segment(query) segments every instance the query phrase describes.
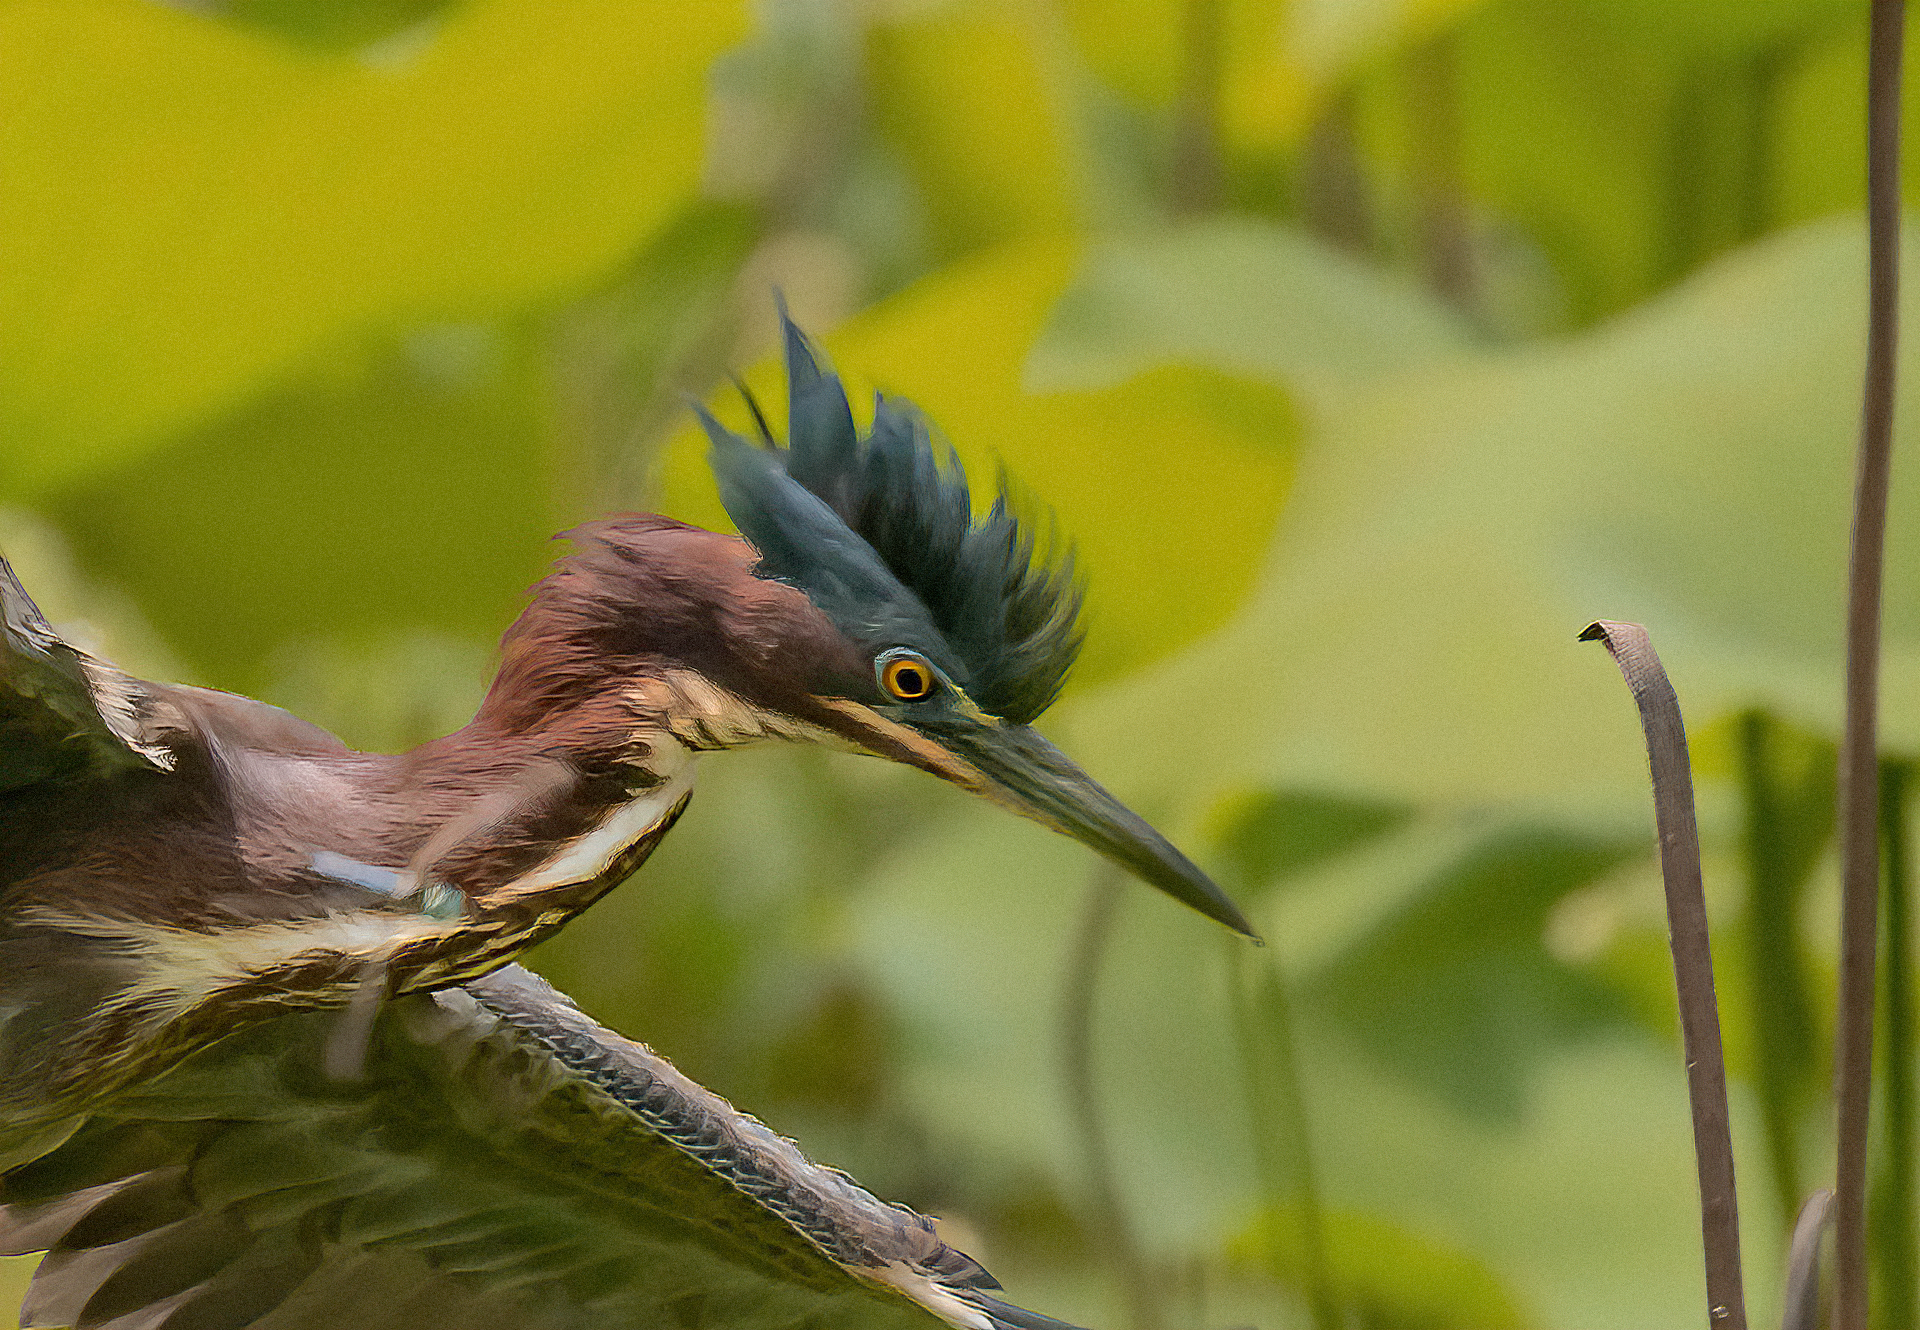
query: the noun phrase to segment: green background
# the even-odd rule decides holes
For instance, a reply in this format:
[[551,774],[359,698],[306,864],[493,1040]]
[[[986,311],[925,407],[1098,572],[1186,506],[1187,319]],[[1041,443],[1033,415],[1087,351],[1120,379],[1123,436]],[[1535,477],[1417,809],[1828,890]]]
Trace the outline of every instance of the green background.
[[[397,750],[462,724],[488,677],[493,642],[553,557],[552,532],[622,507],[724,526],[683,403],[702,396],[740,421],[728,371],[777,402],[771,293],[779,288],[851,382],[919,401],[980,478],[1001,463],[1076,542],[1090,583],[1084,665],[1042,728],[1231,885],[1270,940],[1258,953],[1138,886],[1114,894],[1088,852],[908,772],[836,755],[776,748],[710,758],[693,809],[647,870],[531,959],[592,1011],[886,1195],[939,1214],[1027,1306],[1114,1330],[1308,1325],[1315,1279],[1348,1325],[1603,1329],[1698,1322],[1701,1280],[1689,1134],[1637,727],[1611,663],[1574,636],[1599,616],[1648,624],[1692,721],[1743,1174],[1749,1287],[1757,1322],[1776,1314],[1785,1215],[1831,1166],[1822,1106],[1835,909],[1825,845],[1862,326],[1862,5],[1826,0],[764,0],[207,0],[0,0],[0,543],[54,620],[133,670],[261,695],[373,749]],[[1883,715],[1893,749],[1920,752],[1920,480],[1900,456],[1893,499]],[[1768,790],[1778,837],[1772,903],[1742,827]],[[1076,941],[1108,904],[1112,925],[1092,970]]]

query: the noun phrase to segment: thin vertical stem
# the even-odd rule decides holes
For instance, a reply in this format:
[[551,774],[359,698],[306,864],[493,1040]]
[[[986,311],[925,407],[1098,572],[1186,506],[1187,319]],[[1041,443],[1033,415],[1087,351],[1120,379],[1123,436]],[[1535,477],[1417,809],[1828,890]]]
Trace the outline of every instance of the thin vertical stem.
[[1102,864],[1088,887],[1086,906],[1069,956],[1062,995],[1061,1020],[1061,1055],[1068,1109],[1080,1144],[1087,1176],[1092,1231],[1125,1297],[1130,1330],[1162,1330],[1164,1322],[1157,1283],[1141,1249],[1125,1209],[1095,1075],[1093,1028],[1099,974],[1110,942],[1123,887],[1119,871]]
[[1793,1225],[1787,1264],[1781,1322],[1782,1330],[1818,1330],[1820,1303],[1820,1249],[1824,1234],[1830,1225],[1833,1196],[1828,1189],[1819,1189],[1806,1199]]
[[[1243,1085],[1263,1203],[1270,1225],[1280,1225],[1291,1198],[1297,1198],[1302,1278],[1315,1330],[1339,1330],[1342,1320],[1330,1273],[1322,1200],[1313,1159],[1311,1129],[1298,1063],[1291,1007],[1282,977],[1261,957],[1251,954],[1238,938],[1227,939],[1235,1026],[1243,1076]],[[1290,1158],[1282,1159],[1281,1143],[1291,1144]]]
[[1868,70],[1868,218],[1869,278],[1867,355],[1849,570],[1847,622],[1846,717],[1839,771],[1838,825],[1843,873],[1838,1029],[1836,1044],[1837,1158],[1835,1330],[1867,1330],[1869,1290],[1866,1202],[1879,885],[1877,699],[1884,547],[1893,416],[1898,308],[1900,94],[1904,20],[1904,0],[1872,0]]
[[1799,1165],[1798,1131],[1813,1054],[1814,1036],[1795,936],[1796,863],[1790,844],[1789,798],[1776,773],[1775,725],[1765,711],[1744,712],[1739,721],[1740,761],[1746,816],[1746,853],[1749,884],[1747,923],[1749,954],[1748,996],[1756,1037],[1756,1082],[1767,1151],[1783,1222],[1790,1227],[1803,1202]]
[[1174,212],[1184,215],[1204,214],[1218,206],[1222,190],[1224,169],[1221,157],[1219,122],[1224,17],[1222,0],[1185,0],[1182,7],[1185,62],[1183,85],[1175,115],[1170,194]]
[[1452,35],[1442,32],[1409,56],[1408,73],[1412,112],[1411,145],[1419,245],[1428,283],[1436,294],[1470,316],[1478,313],[1478,283],[1470,214],[1463,177],[1457,69]]
[[1661,233],[1663,280],[1674,281],[1688,273],[1699,260],[1706,249],[1706,163],[1702,158],[1710,151],[1701,128],[1708,99],[1707,62],[1698,58],[1688,61],[1678,81],[1666,114],[1667,141],[1665,223]]
[[1916,1232],[1914,1186],[1915,1142],[1913,1065],[1914,1041],[1910,911],[1910,858],[1905,811],[1906,797],[1915,768],[1910,763],[1887,759],[1881,769],[1881,824],[1885,856],[1883,1069],[1884,1151],[1873,1200],[1874,1246],[1878,1264],[1879,1330],[1915,1330],[1920,1321],[1920,1272],[1916,1271]]
[[1768,232],[1772,219],[1778,134],[1780,87],[1795,48],[1787,41],[1777,40],[1746,58],[1743,157],[1740,182],[1739,237],[1742,241],[1756,240]]
[[1644,628],[1634,624],[1603,621],[1588,625],[1580,640],[1601,640],[1613,656],[1636,701],[1647,747],[1694,1134],[1700,1200],[1709,1325],[1719,1330],[1744,1330],[1747,1325],[1742,1281],[1737,1200],[1723,1049],[1715,989],[1687,740],[1677,698]]
[[1377,231],[1372,193],[1358,145],[1358,98],[1352,85],[1345,86],[1331,96],[1309,130],[1302,151],[1298,203],[1301,220],[1317,236],[1356,254],[1369,255],[1375,248]]

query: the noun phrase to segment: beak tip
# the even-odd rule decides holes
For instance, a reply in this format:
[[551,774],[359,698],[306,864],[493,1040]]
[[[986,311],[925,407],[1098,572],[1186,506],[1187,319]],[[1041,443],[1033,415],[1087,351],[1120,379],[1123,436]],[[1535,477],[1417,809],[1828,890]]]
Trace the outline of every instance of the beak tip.
[[1169,876],[1141,871],[1139,866],[1129,865],[1140,876],[1198,913],[1259,945],[1264,945],[1264,940],[1238,905],[1220,886],[1169,845],[1166,850],[1177,860],[1178,871]]
[[1029,727],[979,726],[942,731],[940,746],[979,771],[982,792],[1017,811],[1082,842],[1124,869],[1210,919],[1262,946],[1262,939],[1234,901],[1200,868]]
[[1265,941],[1261,934],[1257,931],[1239,908],[1223,895],[1221,899],[1224,907],[1217,912],[1209,912],[1215,920],[1247,939],[1257,946],[1264,947]]

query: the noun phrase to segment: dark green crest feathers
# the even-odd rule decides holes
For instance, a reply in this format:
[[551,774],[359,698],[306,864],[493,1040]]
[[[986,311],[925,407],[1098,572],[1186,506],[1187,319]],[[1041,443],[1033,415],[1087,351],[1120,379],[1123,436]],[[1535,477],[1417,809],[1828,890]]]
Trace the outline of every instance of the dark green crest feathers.
[[779,447],[761,424],[766,447],[756,447],[699,410],[713,445],[710,458],[728,514],[761,555],[760,572],[802,589],[849,637],[876,653],[898,646],[920,651],[949,675],[983,711],[1023,725],[1038,716],[1057,695],[1082,643],[1077,618],[1081,600],[1069,549],[1057,559],[1012,512],[1004,482],[990,511],[976,519],[965,473],[949,446],[935,442],[925,417],[910,403],[876,394],[872,430],[860,437],[840,378],[823,367],[812,343],[782,311],[790,401],[788,447]]

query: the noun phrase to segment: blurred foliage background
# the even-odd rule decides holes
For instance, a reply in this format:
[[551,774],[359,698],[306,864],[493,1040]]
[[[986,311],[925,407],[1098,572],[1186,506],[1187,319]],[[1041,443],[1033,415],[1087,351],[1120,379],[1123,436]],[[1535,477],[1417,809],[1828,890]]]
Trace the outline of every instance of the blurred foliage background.
[[[1101,870],[1084,851],[902,770],[773,748],[711,759],[690,814],[646,871],[531,959],[587,1007],[888,1196],[940,1214],[1028,1306],[1112,1330],[1298,1326],[1624,1328],[1695,1320],[1701,1283],[1691,1152],[1638,731],[1611,663],[1574,634],[1602,615],[1650,625],[1694,725],[1757,1321],[1774,1316],[1786,1218],[1830,1167],[1824,1102],[1835,910],[1828,845],[1853,423],[1861,354],[1864,4],[1825,0],[203,0],[0,0],[0,543],[54,618],[133,670],[262,695],[373,749],[398,749],[462,724],[489,674],[492,644],[574,521],[628,507],[724,526],[683,406],[691,394],[739,417],[727,373],[779,401],[770,353],[776,288],[854,382],[920,401],[982,478],[1002,463],[1078,542],[1092,585],[1085,665],[1043,728],[1232,885],[1271,942],[1260,952]],[[1884,717],[1895,750],[1920,753],[1920,476],[1896,465]],[[1912,1327],[1911,1152],[1882,1150],[1883,1324]]]

